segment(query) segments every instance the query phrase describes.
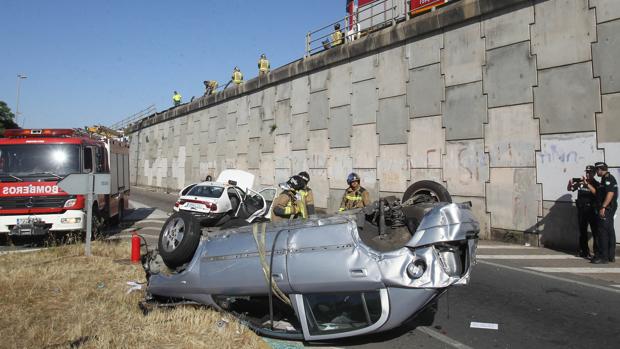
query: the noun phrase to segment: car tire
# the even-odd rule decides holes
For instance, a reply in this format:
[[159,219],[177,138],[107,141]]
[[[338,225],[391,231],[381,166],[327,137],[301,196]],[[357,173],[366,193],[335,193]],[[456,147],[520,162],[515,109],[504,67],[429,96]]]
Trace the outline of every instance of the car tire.
[[410,199],[413,199],[413,203],[426,202],[445,202],[452,203],[452,197],[444,186],[436,182],[427,180],[423,180],[414,183],[408,187],[403,196],[402,201],[404,203]]
[[174,212],[166,221],[160,233],[158,244],[158,250],[164,262],[168,267],[173,269],[183,265],[191,260],[199,244],[201,233],[201,228],[198,220],[193,217],[191,213],[185,212]]

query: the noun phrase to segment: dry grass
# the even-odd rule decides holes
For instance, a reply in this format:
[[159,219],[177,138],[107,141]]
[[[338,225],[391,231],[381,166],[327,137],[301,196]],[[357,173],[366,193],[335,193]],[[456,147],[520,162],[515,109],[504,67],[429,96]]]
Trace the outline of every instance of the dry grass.
[[83,257],[83,245],[57,247],[38,252],[0,256],[0,333],[0,347],[5,348],[123,348],[267,348],[266,344],[254,333],[227,316],[228,324],[221,330],[215,325],[224,315],[211,310],[189,307],[155,310],[145,317],[137,306],[144,294],[143,290],[127,294],[127,281],[145,282],[145,277],[141,266],[124,263],[118,260],[129,258],[129,242],[123,241],[117,244],[99,242],[93,243],[93,257]]

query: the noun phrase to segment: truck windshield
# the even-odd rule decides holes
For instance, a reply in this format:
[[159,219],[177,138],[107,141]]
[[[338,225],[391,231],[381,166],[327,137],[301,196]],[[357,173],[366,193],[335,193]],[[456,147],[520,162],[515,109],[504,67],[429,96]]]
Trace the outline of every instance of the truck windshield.
[[0,145],[0,180],[4,181],[9,180],[15,180],[15,176],[22,180],[26,177],[44,177],[48,176],[57,180],[59,176],[63,177],[71,173],[80,173],[80,149],[79,145],[69,144],[19,144],[17,145]]

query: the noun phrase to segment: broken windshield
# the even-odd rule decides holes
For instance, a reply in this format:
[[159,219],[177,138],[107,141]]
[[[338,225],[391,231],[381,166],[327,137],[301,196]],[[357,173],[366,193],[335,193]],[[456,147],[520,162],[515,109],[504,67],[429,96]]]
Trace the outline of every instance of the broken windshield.
[[[0,173],[15,180],[15,176],[21,179],[25,177],[34,176],[40,177],[48,174],[51,178],[58,179],[72,173],[80,173],[80,150],[79,145],[69,144],[19,144],[17,145],[0,145]],[[6,179],[2,176],[2,180]]]

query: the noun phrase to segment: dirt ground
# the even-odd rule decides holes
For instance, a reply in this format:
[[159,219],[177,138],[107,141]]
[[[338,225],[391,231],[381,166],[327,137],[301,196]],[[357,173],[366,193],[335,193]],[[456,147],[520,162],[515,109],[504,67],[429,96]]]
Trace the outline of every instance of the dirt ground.
[[[268,348],[265,342],[254,333],[231,318],[208,309],[189,307],[170,309],[158,309],[144,316],[137,304],[144,296],[144,289],[127,293],[130,288],[129,281],[144,283],[145,277],[141,266],[128,264],[129,242],[94,242],[93,247],[93,257],[85,258],[83,245],[62,246],[31,253],[20,253],[0,256],[0,347],[5,348],[213,348]],[[216,325],[224,318],[224,326]]]

